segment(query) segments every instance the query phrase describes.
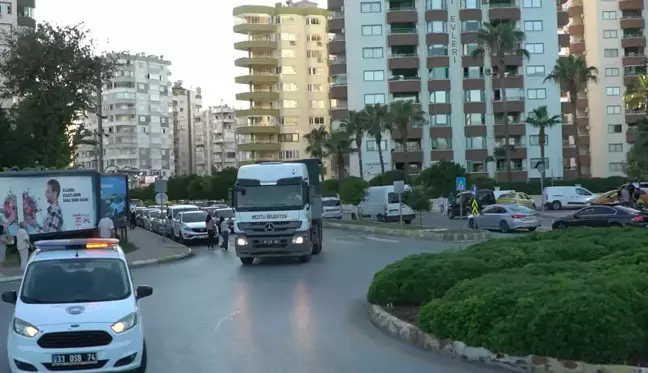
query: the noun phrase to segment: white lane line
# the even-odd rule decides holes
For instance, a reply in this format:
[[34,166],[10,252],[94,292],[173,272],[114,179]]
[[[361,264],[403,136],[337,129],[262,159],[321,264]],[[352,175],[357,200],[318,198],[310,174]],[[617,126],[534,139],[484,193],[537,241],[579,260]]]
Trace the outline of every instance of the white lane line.
[[351,241],[347,238],[348,239],[334,238],[325,239],[325,240],[332,243],[334,243],[346,245],[361,245],[361,243],[356,241]]
[[396,243],[400,242],[399,240],[395,240],[383,238],[381,238],[373,236],[367,236],[366,238],[370,240],[381,242],[392,243]]
[[216,332],[221,326],[225,321],[232,320],[239,312],[238,310],[231,313],[218,321],[218,322],[214,329],[214,332]]

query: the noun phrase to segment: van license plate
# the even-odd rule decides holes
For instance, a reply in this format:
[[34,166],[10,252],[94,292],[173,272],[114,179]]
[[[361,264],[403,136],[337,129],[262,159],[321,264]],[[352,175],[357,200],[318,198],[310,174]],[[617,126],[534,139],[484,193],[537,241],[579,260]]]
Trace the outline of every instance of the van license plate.
[[96,353],[92,352],[92,353],[66,354],[52,354],[52,365],[55,366],[78,365],[93,365],[98,363],[97,357]]

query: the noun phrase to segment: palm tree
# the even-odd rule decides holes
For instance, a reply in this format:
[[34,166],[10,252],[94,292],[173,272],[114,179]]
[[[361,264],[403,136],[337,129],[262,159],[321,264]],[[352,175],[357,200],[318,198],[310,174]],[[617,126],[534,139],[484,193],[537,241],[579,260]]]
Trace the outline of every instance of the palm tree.
[[[574,141],[577,149],[580,153],[580,147],[579,130],[577,120],[577,109],[576,104],[578,97],[578,93],[585,89],[589,83],[597,83],[597,76],[598,70],[592,66],[588,67],[584,57],[580,56],[569,55],[565,58],[559,58],[551,73],[546,77],[544,81],[552,81],[560,86],[561,91],[568,92],[572,108],[572,119],[576,129],[576,135]],[[582,168],[580,158],[578,155],[576,158],[577,180],[582,177]]]
[[325,148],[325,144],[329,138],[329,134],[324,126],[320,126],[319,128],[313,129],[307,134],[303,136],[307,141],[307,146],[306,151],[314,158],[323,159],[326,155]]
[[624,99],[627,109],[634,110],[642,110],[646,111],[648,108],[648,75],[640,75],[638,79],[635,84],[632,85],[630,89],[628,89],[624,95]]
[[424,112],[415,109],[413,101],[408,100],[406,101],[394,101],[389,106],[390,117],[394,125],[394,129],[399,131],[401,136],[399,142],[403,148],[404,158],[404,165],[405,177],[408,178],[408,171],[409,171],[407,154],[408,152],[409,126],[420,125],[425,122]]
[[507,178],[510,183],[512,179],[511,148],[509,145],[509,123],[508,112],[506,103],[507,99],[504,79],[506,75],[506,66],[505,55],[515,55],[529,58],[529,52],[521,47],[525,39],[525,35],[523,31],[518,30],[515,22],[498,22],[497,24],[489,23],[484,23],[477,35],[477,39],[478,47],[471,53],[475,57],[490,55],[494,60],[492,65],[497,66],[497,75],[500,85],[500,91],[504,120],[504,125],[505,149],[505,154],[507,166]]
[[[541,154],[541,159],[544,164],[545,157],[546,129],[552,127],[561,123],[561,119],[559,115],[549,116],[547,105],[543,105],[530,112],[525,122],[540,130],[538,136]],[[542,170],[542,177],[545,178],[546,166]]]
[[360,178],[364,176],[362,153],[362,143],[367,127],[367,117],[366,112],[362,111],[358,112],[354,111],[349,111],[349,118],[341,121],[340,125],[348,134],[354,140],[358,155],[359,169]]
[[352,144],[353,140],[349,136],[348,132],[344,131],[334,131],[328,138],[324,144],[324,148],[327,155],[331,156],[333,161],[336,166],[338,180],[343,180],[345,168],[345,156],[353,152]]
[[379,159],[381,167],[381,173],[385,174],[385,168],[382,150],[382,141],[384,132],[391,131],[393,127],[392,122],[390,118],[389,107],[383,104],[374,104],[372,105],[366,105],[364,110],[365,110],[367,117],[367,133],[375,139],[376,145],[379,155]]

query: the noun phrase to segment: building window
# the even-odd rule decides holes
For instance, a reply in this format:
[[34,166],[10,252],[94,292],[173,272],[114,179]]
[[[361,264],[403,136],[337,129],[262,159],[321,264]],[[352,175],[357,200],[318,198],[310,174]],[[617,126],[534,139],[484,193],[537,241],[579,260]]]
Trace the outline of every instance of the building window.
[[622,133],[622,124],[611,124],[613,125],[608,125],[608,133],[612,134],[617,133]]
[[532,169],[537,169],[538,165],[543,162],[545,169],[549,169],[550,168],[549,163],[549,158],[545,158],[544,161],[540,158],[531,158],[530,160],[530,164],[529,164]]
[[475,51],[479,47],[477,43],[469,43],[467,44],[463,44],[463,55],[466,56],[471,56],[474,50]]
[[523,0],[523,7],[526,8],[541,8],[542,6],[542,0]]
[[525,44],[525,48],[529,53],[530,54],[543,54],[544,52],[544,43],[527,43]]
[[621,113],[622,109],[620,105],[609,105],[606,107],[606,111],[608,115],[622,114]]
[[299,142],[299,134],[297,133],[286,133],[284,134],[280,134],[278,137],[280,142]]
[[449,114],[432,114],[434,115],[430,115],[430,122],[432,126],[438,126],[443,127],[450,126],[451,121],[450,118],[451,118]]
[[435,44],[431,45],[427,45],[427,52],[428,56],[448,56],[448,45],[446,44]]
[[382,25],[363,25],[361,29],[362,35],[365,36],[378,36],[382,35]]
[[540,20],[531,20],[529,21],[524,21],[524,31],[542,31],[543,29],[543,22]]
[[617,30],[604,30],[603,33],[603,38],[606,39],[616,39],[618,38],[618,34]]
[[606,95],[609,96],[620,96],[620,87],[606,87]]
[[319,25],[321,24],[321,20],[319,18],[313,17],[309,17],[308,19],[307,17],[306,24],[309,25]]
[[284,58],[295,58],[295,50],[293,49],[282,49],[281,52],[281,57]]
[[326,105],[324,100],[311,100],[309,104],[311,109],[322,109],[326,108]]
[[469,114],[465,114],[465,124],[466,126],[479,125],[485,125],[486,123],[486,116],[485,114],[477,113],[467,113]]
[[461,0],[461,4],[463,9],[480,9],[481,7],[481,0]]
[[311,92],[324,92],[324,88],[323,84],[308,84],[308,91]]
[[361,12],[364,13],[377,13],[381,12],[381,3],[379,2],[362,2],[361,5]]
[[429,79],[433,80],[436,79],[436,80],[447,79],[449,78],[449,68],[447,67],[434,67],[428,70],[429,74]]
[[615,11],[603,11],[602,14],[602,19],[605,20],[616,20],[617,18],[617,12]]
[[292,75],[296,74],[296,70],[294,66],[284,65],[285,66],[281,66],[277,67],[277,73],[281,75]]
[[620,69],[618,68],[605,68],[605,76],[608,77],[615,77],[620,75]]
[[364,80],[367,81],[383,81],[384,79],[384,71],[382,70],[368,70],[364,71]]
[[546,95],[546,89],[542,88],[544,89],[527,89],[527,99],[532,100],[542,100],[547,98]]
[[530,65],[526,66],[526,75],[530,77],[533,76],[540,76],[544,77],[545,75],[545,66],[543,65]]
[[308,34],[307,37],[307,41],[312,42],[319,42],[324,41],[324,39],[322,35],[320,34]]
[[[369,151],[378,151],[377,145],[375,140],[369,140],[367,141],[366,142],[366,150]],[[381,143],[381,150],[383,150],[384,151],[387,147],[387,142],[386,140],[382,140]]]
[[430,103],[448,103],[449,101],[449,92],[447,91],[433,91],[431,92],[430,93]]
[[366,105],[379,104],[384,104],[385,102],[385,94],[365,94],[364,97],[364,102]]
[[486,172],[486,169],[483,161],[477,161],[469,160],[465,163],[467,164],[466,169],[468,173],[481,173]]
[[465,102],[484,102],[485,99],[483,90],[467,90],[469,91],[464,91],[464,96]]
[[281,100],[282,106],[282,108],[296,108],[298,107],[298,103],[297,100],[283,100],[282,102]]
[[436,9],[440,10],[442,9],[446,9],[446,0],[426,0],[426,8],[430,10],[434,10]]
[[307,53],[307,58],[322,58],[322,51],[316,50],[308,50]]
[[466,137],[466,149],[485,149],[486,147],[486,137],[476,136],[478,137]]
[[462,22],[462,32],[478,32],[481,28],[482,26],[480,21],[474,20],[468,20]]
[[280,159],[293,159],[300,158],[299,155],[299,151],[297,150],[282,150],[280,153]]
[[621,143],[615,143],[611,144],[608,144],[608,151],[612,153],[621,152],[623,152],[623,144]]
[[612,172],[624,172],[624,163],[622,162],[612,162],[610,163],[609,164],[609,171]]
[[452,150],[452,138],[432,138],[431,141],[431,148],[433,151],[438,150],[442,151],[445,150]]
[[297,85],[296,83],[288,82],[283,82],[285,83],[281,83],[277,84],[277,90],[280,91],[290,91],[292,92],[297,91]]
[[446,33],[447,31],[447,22],[445,21],[433,21],[427,23],[427,33]]
[[312,125],[325,125],[325,118],[323,117],[309,117],[309,124]]
[[374,58],[383,58],[384,56],[384,51],[382,47],[369,47],[367,48],[363,48],[363,58],[371,59]]
[[288,116],[286,117],[279,117],[278,120],[278,124],[284,126],[292,126],[299,125],[299,117],[293,116]]
[[318,68],[310,67],[308,70],[308,74],[311,75],[321,76],[324,75],[324,68],[316,67]]
[[[529,138],[529,144],[532,146],[536,146],[540,145],[539,139],[540,141],[540,136],[538,135],[530,135]],[[544,138],[544,144],[547,145],[548,145],[548,135],[545,135]]]
[[619,50],[617,49],[604,49],[604,57],[618,57],[619,55]]

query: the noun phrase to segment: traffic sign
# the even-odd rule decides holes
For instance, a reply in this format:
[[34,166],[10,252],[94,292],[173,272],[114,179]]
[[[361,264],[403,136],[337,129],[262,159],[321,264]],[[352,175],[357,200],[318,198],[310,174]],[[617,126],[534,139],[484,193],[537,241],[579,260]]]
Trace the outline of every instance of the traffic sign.
[[478,203],[476,199],[473,199],[472,204],[472,215],[476,215],[479,214],[479,208]]
[[157,193],[155,197],[156,204],[160,205],[164,205],[168,204],[168,195],[165,193]]
[[474,183],[471,188],[471,194],[474,198],[477,194],[477,190],[478,191],[477,187]]
[[465,191],[466,187],[466,177],[456,177],[456,190],[460,192],[461,192]]
[[393,183],[394,193],[401,194],[405,192],[405,186],[404,181],[394,181]]
[[163,180],[160,179],[156,180],[154,186],[156,194],[157,193],[167,193],[167,180]]

